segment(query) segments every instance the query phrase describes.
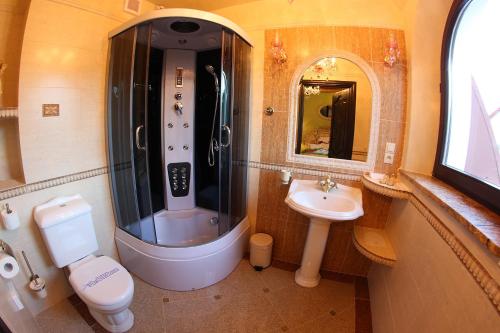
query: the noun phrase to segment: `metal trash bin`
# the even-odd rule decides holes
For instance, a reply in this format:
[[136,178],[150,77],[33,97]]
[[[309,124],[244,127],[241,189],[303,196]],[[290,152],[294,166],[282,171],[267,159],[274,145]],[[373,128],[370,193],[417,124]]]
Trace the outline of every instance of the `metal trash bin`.
[[272,253],[273,239],[270,235],[263,233],[257,233],[252,235],[250,239],[250,263],[254,268],[255,270],[259,271],[271,265]]

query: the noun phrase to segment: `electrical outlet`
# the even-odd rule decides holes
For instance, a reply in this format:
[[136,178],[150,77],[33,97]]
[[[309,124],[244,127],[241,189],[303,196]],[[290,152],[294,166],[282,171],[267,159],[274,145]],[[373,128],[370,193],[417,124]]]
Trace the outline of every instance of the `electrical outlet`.
[[386,147],[385,152],[388,153],[393,153],[394,155],[395,151],[395,143],[391,142],[387,142],[386,145]]
[[394,158],[394,153],[386,152],[384,155],[384,163],[387,164],[393,164]]

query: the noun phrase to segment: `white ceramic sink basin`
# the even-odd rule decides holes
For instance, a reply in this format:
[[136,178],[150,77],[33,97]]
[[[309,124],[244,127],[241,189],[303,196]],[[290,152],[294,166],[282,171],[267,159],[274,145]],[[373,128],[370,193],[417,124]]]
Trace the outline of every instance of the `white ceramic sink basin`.
[[309,217],[310,222],[302,259],[301,267],[296,271],[295,278],[296,283],[304,287],[314,287],[319,284],[321,277],[319,273],[322,259],[324,254],[330,226],[331,222],[340,221],[353,220],[358,218],[364,214],[362,206],[362,194],[359,189],[337,184],[337,188],[333,188],[328,193],[323,191],[317,181],[311,180],[294,180],[291,185],[285,201],[290,208]]
[[339,221],[352,220],[356,219],[364,214],[362,206],[362,195],[359,189],[338,184],[336,188],[327,193],[322,191],[316,180],[294,180],[291,185],[287,196],[285,202],[294,210],[310,217],[320,218],[333,221]]

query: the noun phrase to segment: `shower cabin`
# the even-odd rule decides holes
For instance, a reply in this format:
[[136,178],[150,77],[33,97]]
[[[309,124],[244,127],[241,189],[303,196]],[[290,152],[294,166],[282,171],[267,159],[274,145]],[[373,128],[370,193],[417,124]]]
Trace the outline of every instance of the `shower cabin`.
[[110,33],[110,44],[107,87],[107,142],[111,188],[116,224],[115,239],[122,264],[145,281],[161,288],[175,290],[193,290],[216,283],[228,275],[242,258],[249,237],[249,226],[247,218],[247,174],[251,44],[244,31],[228,19],[206,12],[184,9],[157,10],[128,22]]

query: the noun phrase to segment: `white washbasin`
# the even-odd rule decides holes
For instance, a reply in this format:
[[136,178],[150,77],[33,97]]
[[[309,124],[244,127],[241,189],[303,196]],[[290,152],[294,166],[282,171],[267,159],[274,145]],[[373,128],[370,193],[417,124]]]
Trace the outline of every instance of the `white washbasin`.
[[319,273],[322,260],[325,251],[330,225],[333,222],[337,222],[356,219],[364,214],[362,206],[362,194],[359,189],[339,184],[328,192],[323,191],[317,181],[313,180],[293,180],[285,201],[290,208],[309,217],[310,222],[300,268],[296,271],[295,278],[296,283],[304,287],[316,287],[320,282],[321,277]]
[[327,193],[322,191],[317,181],[313,180],[293,180],[287,196],[285,200],[289,207],[302,214],[312,217],[324,219],[332,221],[339,221],[352,220],[356,219],[364,214],[362,206],[362,195],[360,189],[338,184],[336,188]]

